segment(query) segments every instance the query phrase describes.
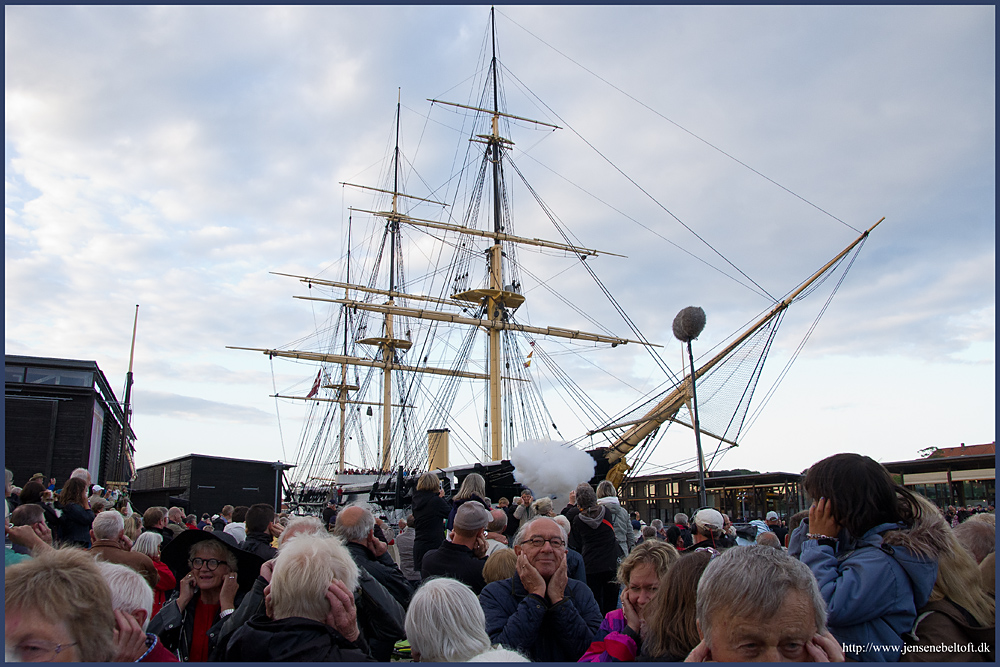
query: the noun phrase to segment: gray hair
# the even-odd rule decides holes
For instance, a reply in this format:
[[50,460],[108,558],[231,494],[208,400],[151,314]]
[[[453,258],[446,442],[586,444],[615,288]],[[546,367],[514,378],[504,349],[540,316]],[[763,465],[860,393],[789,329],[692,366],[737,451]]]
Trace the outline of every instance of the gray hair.
[[159,556],[161,543],[163,538],[161,534],[152,531],[148,531],[140,534],[136,539],[131,550],[152,557]]
[[85,481],[89,484],[92,478],[91,474],[87,468],[81,468],[77,468],[72,471],[70,478],[79,478]]
[[689,517],[684,513],[676,513],[673,518],[675,524],[687,525],[689,522]]
[[779,538],[775,533],[768,531],[769,532],[764,532],[757,535],[755,542],[760,545],[767,546],[780,549],[782,546]]
[[290,519],[284,529],[279,539],[278,545],[280,549],[287,542],[293,538],[305,534],[329,535],[326,529],[320,518],[313,516],[299,516]]
[[503,532],[507,525],[507,514],[502,510],[491,510],[491,520],[487,527],[487,531],[492,532]]
[[651,520],[650,524],[653,528],[657,530],[661,530],[663,528],[663,524],[661,520],[659,519],[655,519]]
[[352,503],[348,508],[355,507],[360,508],[363,512],[359,520],[353,525],[346,525],[342,519],[343,515],[342,510],[334,529],[334,534],[343,537],[345,541],[351,541],[364,542],[374,528],[375,524],[374,516],[370,510],[362,504],[356,503]]
[[561,524],[552,517],[538,516],[527,521],[515,534],[513,546],[519,545],[524,542],[531,527],[536,521],[547,520],[555,522],[561,532],[564,543],[568,543],[567,531]]
[[124,518],[119,512],[113,511],[98,513],[93,520],[91,527],[96,539],[101,540],[115,540],[124,529]]
[[602,480],[597,487],[597,498],[613,497],[617,497],[617,492],[613,484],[607,480]]
[[342,541],[335,537],[326,537],[316,534],[298,535],[280,549],[274,565],[271,581],[271,595],[275,619],[300,617],[322,622],[331,608],[325,594],[332,580],[342,581],[351,592],[358,586],[358,568]]
[[125,565],[98,560],[97,564],[102,576],[107,583],[111,593],[112,603],[112,608],[126,614],[131,615],[136,611],[142,610],[146,612],[145,618],[142,628],[145,632],[151,617],[154,600],[153,590],[143,576],[131,568]]
[[588,482],[581,482],[576,488],[576,502],[579,507],[584,510],[593,507],[597,506],[597,496],[594,490]]
[[571,525],[569,520],[567,516],[560,514],[549,518],[551,518],[557,522],[567,535],[571,532]]
[[469,586],[454,579],[442,577],[429,580],[418,589],[410,602],[405,619],[405,632],[413,651],[419,653],[421,662],[463,662],[489,649],[491,644],[490,638],[485,631],[486,623],[484,612],[475,594]]
[[812,603],[818,633],[825,633],[827,616],[826,605],[821,595],[815,578],[808,566],[779,549],[760,545],[729,548],[711,561],[700,580],[697,589],[696,617],[706,643],[710,642],[712,619],[721,612],[728,618],[754,619],[764,622],[775,615],[791,592],[797,591],[806,595]]
[[984,558],[996,549],[996,531],[995,526],[987,521],[974,521],[970,518],[953,529],[953,534],[958,541],[975,559],[977,564],[982,562]]

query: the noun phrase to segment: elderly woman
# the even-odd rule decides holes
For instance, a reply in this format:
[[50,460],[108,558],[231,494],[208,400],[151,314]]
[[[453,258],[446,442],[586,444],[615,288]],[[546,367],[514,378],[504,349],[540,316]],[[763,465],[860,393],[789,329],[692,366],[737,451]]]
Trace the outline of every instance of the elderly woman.
[[26,662],[109,662],[116,656],[115,633],[116,624],[110,592],[92,556],[83,550],[67,548],[38,552],[36,557],[7,568],[5,572],[5,641],[10,659]]
[[410,644],[414,661],[435,662],[465,662],[490,648],[490,639],[485,630],[485,615],[477,597],[470,587],[454,579],[442,577],[429,580],[423,584],[414,596],[407,611],[405,625],[406,635]]
[[[161,561],[161,551],[162,535],[152,532],[143,532],[135,540],[132,550],[149,556],[159,575],[154,591],[154,600],[151,615],[156,615],[166,602],[170,594],[177,585],[176,578],[168,566]],[[134,512],[130,518],[140,516]]]
[[413,556],[414,570],[420,571],[424,553],[437,548],[443,543],[445,536],[444,521],[450,516],[451,504],[444,499],[444,492],[439,478],[433,473],[428,472],[423,474],[418,480],[416,488],[413,494],[414,538]]
[[608,613],[597,632],[590,647],[579,662],[634,661],[641,644],[640,634],[647,605],[659,588],[661,580],[680,556],[672,545],[656,540],[652,540],[636,547],[621,563],[618,570],[617,580],[625,587],[620,597],[623,606]]
[[216,658],[223,661],[284,662],[345,662],[370,661],[367,644],[361,635],[357,622],[357,613],[352,592],[358,584],[359,569],[339,539],[322,536],[306,532],[283,544],[274,563],[268,593],[271,604],[271,618],[256,617],[235,631]]
[[79,478],[70,478],[64,486],[59,499],[61,510],[59,539],[63,542],[88,548],[91,546],[90,531],[95,514],[90,505],[87,495],[87,482]]
[[150,623],[148,631],[159,636],[165,646],[176,653],[184,661],[207,661],[214,647],[222,621],[235,610],[246,590],[252,586],[263,563],[259,557],[236,548],[213,532],[184,530],[163,549],[162,560],[178,574],[184,573],[179,583],[179,592],[161,608]]

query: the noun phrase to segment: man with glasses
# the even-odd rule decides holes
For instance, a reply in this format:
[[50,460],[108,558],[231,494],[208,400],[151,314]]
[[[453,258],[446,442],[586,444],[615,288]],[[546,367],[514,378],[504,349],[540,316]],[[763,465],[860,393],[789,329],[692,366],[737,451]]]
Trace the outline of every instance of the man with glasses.
[[515,535],[514,550],[517,555],[516,573],[512,578],[491,583],[483,589],[479,599],[486,617],[486,629],[493,643],[498,643],[522,653],[534,661],[559,662],[576,662],[588,648],[603,619],[594,596],[585,583],[568,577],[566,554],[567,537],[563,529],[550,517],[537,517],[527,522]]

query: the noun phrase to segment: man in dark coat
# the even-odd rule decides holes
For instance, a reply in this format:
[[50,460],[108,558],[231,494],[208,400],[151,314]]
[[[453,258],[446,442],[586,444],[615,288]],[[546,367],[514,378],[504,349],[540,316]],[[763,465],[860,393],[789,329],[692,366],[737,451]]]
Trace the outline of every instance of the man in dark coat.
[[513,547],[518,557],[516,574],[512,578],[491,583],[484,588],[480,597],[486,620],[486,629],[492,641],[521,652],[536,662],[576,662],[588,648],[603,620],[595,598],[585,583],[567,577],[566,536],[562,528],[549,517],[538,517],[529,521],[519,535],[520,541]]
[[357,565],[363,568],[373,577],[382,584],[403,608],[407,608],[413,592],[412,588],[388,553],[387,545],[374,536],[375,519],[370,511],[359,505],[350,505],[340,512],[334,532],[345,540],[349,552]]
[[251,506],[247,512],[245,521],[247,538],[239,546],[240,548],[260,556],[265,562],[277,556],[278,550],[271,545],[274,537],[280,534],[281,528],[273,522],[275,514],[274,508],[268,504],[261,503]]
[[467,584],[478,596],[485,584],[482,574],[487,546],[484,530],[492,518],[490,512],[477,502],[462,503],[456,512],[454,520],[454,528],[452,541],[445,541],[440,547],[425,554],[421,565],[421,578],[426,579],[433,576],[443,576],[452,578]]

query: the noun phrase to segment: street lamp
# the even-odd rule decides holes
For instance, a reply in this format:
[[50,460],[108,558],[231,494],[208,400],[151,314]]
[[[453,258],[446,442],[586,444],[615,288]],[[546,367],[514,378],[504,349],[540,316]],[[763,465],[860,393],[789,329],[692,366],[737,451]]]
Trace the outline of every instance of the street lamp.
[[686,343],[690,365],[690,383],[693,408],[693,425],[696,441],[700,488],[699,492],[701,508],[707,506],[704,465],[700,434],[700,427],[695,386],[695,371],[691,341],[699,336],[707,322],[704,310],[699,307],[691,306],[681,310],[675,317],[672,326],[674,336],[683,343]]

